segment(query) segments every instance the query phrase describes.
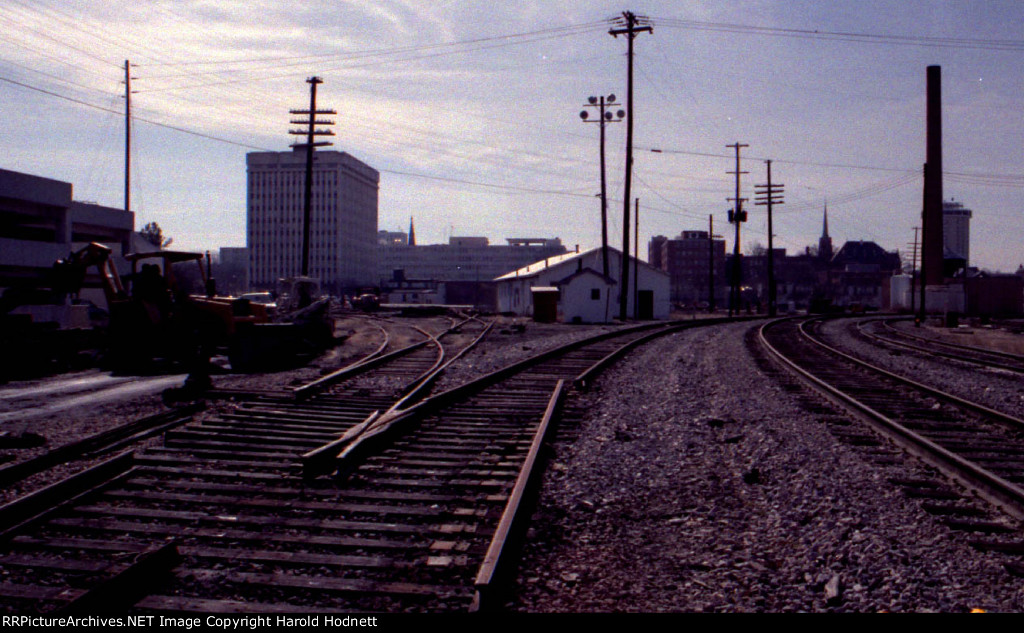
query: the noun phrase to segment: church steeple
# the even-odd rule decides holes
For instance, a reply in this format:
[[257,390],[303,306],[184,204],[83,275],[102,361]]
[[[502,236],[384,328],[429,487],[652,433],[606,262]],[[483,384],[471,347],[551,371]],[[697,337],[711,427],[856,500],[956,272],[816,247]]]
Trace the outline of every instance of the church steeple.
[[833,253],[833,249],[831,237],[829,236],[828,229],[827,202],[824,207],[823,222],[823,232],[818,244],[818,257],[824,260],[831,260]]
[[408,246],[415,246],[416,244],[415,239],[415,235],[413,218],[411,215],[410,220],[410,225],[408,237]]

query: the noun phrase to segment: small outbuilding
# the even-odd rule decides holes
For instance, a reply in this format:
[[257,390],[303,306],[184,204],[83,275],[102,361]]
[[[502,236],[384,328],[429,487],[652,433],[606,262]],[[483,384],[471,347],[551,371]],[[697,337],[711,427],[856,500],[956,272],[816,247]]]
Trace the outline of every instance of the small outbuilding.
[[[547,320],[552,317],[549,301],[556,301],[556,319],[563,322],[596,323],[609,322],[620,314],[620,285],[621,253],[614,248],[608,247],[609,275],[604,276],[601,248],[551,257],[496,278],[498,310]],[[627,311],[629,318],[654,319],[667,319],[670,311],[669,291],[670,279],[668,274],[630,257]]]

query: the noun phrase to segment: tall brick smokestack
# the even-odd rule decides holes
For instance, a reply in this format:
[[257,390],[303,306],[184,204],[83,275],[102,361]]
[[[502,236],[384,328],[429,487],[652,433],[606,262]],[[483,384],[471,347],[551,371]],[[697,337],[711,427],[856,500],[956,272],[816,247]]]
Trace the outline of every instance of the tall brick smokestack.
[[924,175],[923,215],[922,219],[923,233],[922,267],[924,283],[928,285],[942,284],[944,280],[943,265],[943,225],[942,202],[943,198],[942,165],[941,79],[941,66],[928,66],[927,71],[927,122],[926,161]]

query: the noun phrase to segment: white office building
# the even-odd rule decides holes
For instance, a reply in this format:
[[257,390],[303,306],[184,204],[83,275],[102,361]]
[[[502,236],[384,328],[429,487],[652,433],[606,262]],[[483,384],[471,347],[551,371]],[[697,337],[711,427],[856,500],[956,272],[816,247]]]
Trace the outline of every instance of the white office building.
[[[376,284],[379,172],[346,153],[335,151],[318,151],[314,156],[310,234],[309,276],[319,278],[325,290],[337,293]],[[249,282],[255,288],[273,289],[279,279],[301,275],[306,154],[304,149],[287,152],[256,152],[247,154],[248,195],[247,208],[247,236],[249,252]]]

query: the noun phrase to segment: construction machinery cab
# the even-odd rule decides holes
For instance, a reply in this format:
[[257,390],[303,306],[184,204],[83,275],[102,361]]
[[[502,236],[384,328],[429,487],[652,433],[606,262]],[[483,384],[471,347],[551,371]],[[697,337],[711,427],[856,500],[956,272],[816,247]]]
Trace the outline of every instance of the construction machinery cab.
[[278,292],[279,296],[278,307],[284,313],[302,310],[319,301],[322,297],[319,279],[308,277],[300,276],[280,279],[278,281]]

